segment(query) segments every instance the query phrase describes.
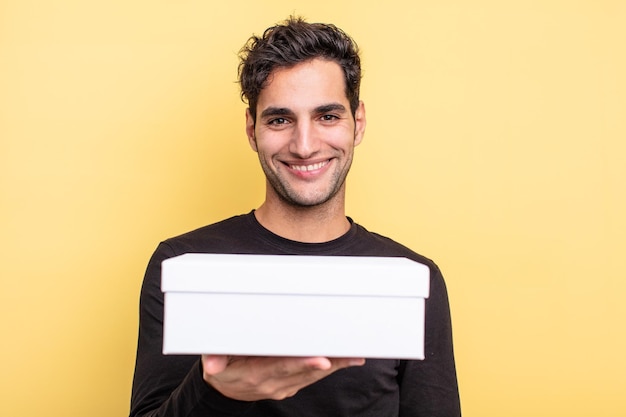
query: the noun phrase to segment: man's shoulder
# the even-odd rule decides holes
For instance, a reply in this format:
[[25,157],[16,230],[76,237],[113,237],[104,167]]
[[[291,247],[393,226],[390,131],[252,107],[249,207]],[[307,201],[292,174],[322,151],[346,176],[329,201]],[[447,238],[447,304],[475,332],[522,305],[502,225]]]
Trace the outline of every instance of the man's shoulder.
[[357,225],[358,229],[357,240],[356,238],[358,250],[363,251],[365,256],[398,257],[404,257],[437,269],[437,267],[433,260],[388,237],[378,233],[370,231],[361,225]]
[[234,216],[190,231],[167,239],[162,243],[171,247],[175,253],[200,252],[224,252],[242,242],[246,241],[247,236],[249,236],[251,227],[250,226],[249,213]]

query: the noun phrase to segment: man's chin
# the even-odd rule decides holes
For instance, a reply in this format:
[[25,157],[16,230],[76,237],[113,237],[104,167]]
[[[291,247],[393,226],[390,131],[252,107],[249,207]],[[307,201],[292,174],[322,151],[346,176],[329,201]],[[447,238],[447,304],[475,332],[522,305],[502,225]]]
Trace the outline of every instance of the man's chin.
[[288,195],[279,194],[284,202],[294,207],[304,209],[318,207],[325,204],[333,198],[333,196],[337,193],[319,195],[307,196],[299,194],[295,195],[293,193]]

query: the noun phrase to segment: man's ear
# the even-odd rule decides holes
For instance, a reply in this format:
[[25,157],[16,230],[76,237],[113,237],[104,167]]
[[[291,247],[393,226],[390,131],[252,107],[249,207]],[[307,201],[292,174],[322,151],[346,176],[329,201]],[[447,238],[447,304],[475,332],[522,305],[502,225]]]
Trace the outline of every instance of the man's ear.
[[249,108],[247,108],[245,117],[246,119],[246,134],[248,138],[251,148],[257,153],[257,147],[255,133],[255,121],[253,116],[252,116]]
[[354,146],[359,145],[363,139],[365,131],[366,123],[366,115],[365,106],[363,101],[359,101],[359,104],[356,110],[354,118],[355,120],[355,127]]

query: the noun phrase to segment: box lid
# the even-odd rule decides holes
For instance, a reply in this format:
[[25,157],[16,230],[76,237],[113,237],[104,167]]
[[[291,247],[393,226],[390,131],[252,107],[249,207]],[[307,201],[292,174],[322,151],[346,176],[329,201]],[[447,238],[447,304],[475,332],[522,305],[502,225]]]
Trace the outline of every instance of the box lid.
[[224,254],[189,253],[164,260],[162,264],[162,283],[161,287],[163,292],[202,292],[225,293],[334,295],[420,297],[426,298],[429,294],[429,267],[406,258],[394,257],[324,256]]

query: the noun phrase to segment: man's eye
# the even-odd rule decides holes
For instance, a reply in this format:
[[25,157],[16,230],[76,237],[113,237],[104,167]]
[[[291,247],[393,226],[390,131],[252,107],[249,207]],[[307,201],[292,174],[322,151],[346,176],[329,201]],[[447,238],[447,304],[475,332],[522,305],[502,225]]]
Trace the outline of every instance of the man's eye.
[[321,118],[322,121],[332,121],[338,119],[338,117],[334,115],[330,114],[325,114],[327,115],[323,115]]
[[287,119],[283,118],[276,118],[269,121],[268,124],[273,125],[282,125],[287,123],[288,122]]

